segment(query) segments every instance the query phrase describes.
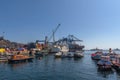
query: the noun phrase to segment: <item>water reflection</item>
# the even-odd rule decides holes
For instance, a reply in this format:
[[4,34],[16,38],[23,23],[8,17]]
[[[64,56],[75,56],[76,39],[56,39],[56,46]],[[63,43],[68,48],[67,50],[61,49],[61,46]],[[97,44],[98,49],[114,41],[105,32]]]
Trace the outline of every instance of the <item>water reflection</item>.
[[98,70],[98,75],[104,77],[102,78],[107,78],[110,74],[114,74],[115,73],[111,70],[112,71],[102,71],[98,69],[97,72]]
[[26,62],[24,63],[15,63],[9,64],[9,67],[13,68],[11,69],[16,69],[20,67],[24,66],[28,63]]
[[74,61],[79,61],[83,58],[74,58]]

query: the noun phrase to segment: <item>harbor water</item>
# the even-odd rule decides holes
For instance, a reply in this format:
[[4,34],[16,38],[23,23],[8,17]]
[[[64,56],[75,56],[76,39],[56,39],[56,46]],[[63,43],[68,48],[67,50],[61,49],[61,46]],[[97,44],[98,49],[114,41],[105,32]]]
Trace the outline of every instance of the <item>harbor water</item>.
[[96,63],[96,61],[92,60],[91,57],[91,53],[93,53],[93,51],[85,51],[84,53],[84,57],[80,59],[68,58],[54,58],[54,54],[50,54],[47,56],[42,57],[44,58],[33,59],[33,61],[31,62],[18,63],[14,64],[9,64],[4,62],[0,62],[0,80],[120,80],[120,73],[113,69],[112,71],[98,71]]

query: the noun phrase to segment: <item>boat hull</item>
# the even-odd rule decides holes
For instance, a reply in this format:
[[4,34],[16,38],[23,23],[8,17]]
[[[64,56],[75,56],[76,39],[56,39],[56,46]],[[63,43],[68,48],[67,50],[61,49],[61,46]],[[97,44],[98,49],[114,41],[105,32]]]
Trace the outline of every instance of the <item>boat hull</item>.
[[8,59],[8,62],[11,63],[24,62],[29,61],[27,62],[31,62],[33,58],[34,57],[28,57],[30,58],[18,59]]

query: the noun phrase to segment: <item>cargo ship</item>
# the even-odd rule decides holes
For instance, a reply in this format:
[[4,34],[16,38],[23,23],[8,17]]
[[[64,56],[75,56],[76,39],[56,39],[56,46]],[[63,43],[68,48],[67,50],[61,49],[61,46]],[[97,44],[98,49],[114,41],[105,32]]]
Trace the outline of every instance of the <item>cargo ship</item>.
[[67,45],[69,49],[69,53],[70,52],[83,51],[85,50],[83,50],[85,46],[78,43],[78,42],[82,42],[84,41],[79,39],[73,35],[69,35],[65,38],[59,39],[59,40],[55,42],[55,44],[60,45]]

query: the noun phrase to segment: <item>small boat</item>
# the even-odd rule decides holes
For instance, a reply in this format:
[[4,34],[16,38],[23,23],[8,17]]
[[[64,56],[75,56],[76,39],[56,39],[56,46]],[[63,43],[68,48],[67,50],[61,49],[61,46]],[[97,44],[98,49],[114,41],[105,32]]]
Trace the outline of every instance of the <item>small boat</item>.
[[84,56],[83,52],[80,51],[76,51],[74,54],[74,58],[80,58]]
[[113,61],[115,60],[118,55],[119,54],[113,53],[108,53],[108,56],[110,56],[110,60]]
[[110,60],[110,56],[101,56],[101,60],[98,61],[97,66],[98,64],[98,69],[101,70],[105,71],[112,70],[112,64]]
[[113,61],[112,59],[113,68],[117,70],[118,71],[120,71],[120,55],[116,56],[116,57]]
[[64,58],[68,56],[67,53],[69,50],[67,46],[65,45],[61,45],[60,47],[60,51],[55,54],[54,56],[57,58],[59,57]]
[[59,52],[54,55],[55,57],[56,58],[60,58],[62,56],[62,52]]
[[96,52],[92,54],[91,53],[91,58],[94,60],[100,60],[103,53],[99,51]]
[[8,61],[8,58],[4,56],[0,56],[0,61]]
[[24,55],[19,54],[17,55],[10,56],[12,57],[9,59],[8,60],[9,63],[16,62],[23,62],[28,61],[32,61],[33,57],[31,57]]
[[72,52],[68,52],[67,55],[68,58],[73,58],[74,57],[74,53]]

